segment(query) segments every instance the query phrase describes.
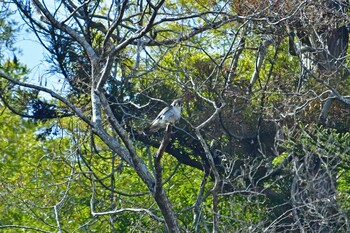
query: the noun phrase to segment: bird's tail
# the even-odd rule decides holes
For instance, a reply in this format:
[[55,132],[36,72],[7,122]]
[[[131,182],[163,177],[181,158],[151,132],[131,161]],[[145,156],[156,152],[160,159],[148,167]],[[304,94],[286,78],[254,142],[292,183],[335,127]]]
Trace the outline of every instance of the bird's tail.
[[150,125],[143,130],[146,135],[149,134],[151,134],[158,131],[160,128],[159,126],[152,124]]
[[149,126],[145,128],[144,127],[143,133],[147,135],[151,133],[150,128],[150,126]]

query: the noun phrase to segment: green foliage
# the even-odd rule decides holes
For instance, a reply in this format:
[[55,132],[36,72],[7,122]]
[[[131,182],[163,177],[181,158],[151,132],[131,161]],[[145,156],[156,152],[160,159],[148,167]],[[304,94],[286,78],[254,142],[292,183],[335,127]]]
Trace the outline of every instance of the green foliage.
[[287,152],[284,152],[280,154],[280,155],[273,159],[272,164],[272,165],[276,167],[277,166],[281,164],[286,158],[288,156]]
[[[325,128],[321,126],[307,125],[301,131],[300,135],[296,138],[295,138],[285,142],[288,143],[283,146],[287,151],[294,152],[298,156],[303,156],[307,153],[315,154],[325,159],[329,159],[334,160],[338,158],[344,159],[344,156],[347,156],[350,139],[349,133],[340,133],[335,129],[331,129]],[[283,153],[286,155],[286,152]]]
[[7,5],[3,3],[0,7],[0,52],[1,50],[0,57],[0,63],[2,63],[6,52],[12,51],[13,52],[17,51],[15,47],[13,46],[15,39],[15,33],[19,31],[19,29],[14,21],[9,20],[10,16],[14,14],[14,13],[9,10]]
[[[3,135],[0,141],[0,150],[2,155],[1,172],[1,178],[0,182],[3,189],[1,193],[2,204],[0,208],[3,213],[2,224],[21,223],[27,223],[31,225],[36,221],[35,215],[37,214],[43,217],[51,215],[52,210],[46,211],[52,206],[60,202],[64,192],[67,188],[66,178],[70,173],[70,169],[68,165],[60,162],[63,158],[57,153],[61,150],[60,146],[67,147],[68,141],[64,138],[57,138],[43,142],[37,140],[37,127],[43,127],[43,125],[23,120],[5,110],[0,117],[1,133]],[[22,207],[33,213],[28,215],[19,211]],[[43,207],[42,215],[37,212]],[[18,203],[14,207],[13,203]],[[13,219],[12,215],[17,216]],[[54,219],[50,222],[54,223]]]
[[[162,137],[162,131],[146,136],[141,133],[144,127],[165,105],[154,100],[159,99],[169,103],[176,98],[183,98],[183,119],[174,128],[170,147],[180,155],[200,164],[200,168],[182,164],[171,154],[165,153],[162,159],[164,189],[183,228],[199,232],[212,231],[214,176],[208,162],[207,154],[194,132],[194,128],[209,119],[215,111],[212,101],[218,106],[227,104],[200,132],[207,143],[220,177],[218,204],[219,231],[261,232],[286,230],[266,228],[280,222],[283,227],[289,224],[294,231],[300,227],[293,223],[307,203],[298,209],[292,198],[316,197],[306,191],[315,183],[306,183],[320,174],[336,174],[336,198],[346,215],[350,217],[349,190],[350,174],[348,165],[350,144],[348,108],[336,102],[329,113],[327,127],[319,127],[319,115],[331,84],[345,96],[349,90],[348,79],[340,82],[336,72],[327,73],[315,72],[322,81],[314,79],[309,75],[305,81],[304,91],[297,92],[296,87],[302,75],[300,59],[290,53],[290,33],[299,29],[294,27],[294,14],[282,19],[274,5],[270,6],[267,1],[239,2],[191,0],[187,1],[166,1],[156,18],[157,24],[141,38],[134,38],[126,48],[113,55],[114,63],[102,92],[106,94],[114,115],[136,147],[137,154],[145,163],[150,172],[154,171],[153,156]],[[0,225],[25,225],[54,232],[59,230],[57,226],[58,216],[62,230],[68,232],[166,232],[166,225],[146,213],[125,210],[129,208],[146,208],[158,217],[163,217],[150,191],[132,166],[124,161],[87,125],[76,116],[61,117],[60,113],[70,113],[67,106],[54,100],[45,101],[39,98],[39,91],[19,87],[1,78],[0,156]],[[108,42],[105,37],[114,16],[121,15],[122,8],[114,1],[111,8],[101,5],[109,1],[87,1],[77,11],[67,10],[72,14],[66,22],[101,56],[96,67],[78,41],[57,26],[45,26],[38,28],[50,53],[51,73],[61,73],[64,83],[61,95],[87,116],[91,118],[91,76],[95,68],[104,71],[108,52],[127,39],[144,30],[151,16],[152,6],[144,1],[129,1],[123,16]],[[16,80],[29,81],[26,77],[28,69],[16,60],[4,60],[4,54],[0,54],[0,69]],[[15,25],[5,21],[9,11],[0,11],[0,48],[12,48]],[[124,146],[123,141],[110,124],[110,116],[102,113],[102,125],[110,135]],[[35,116],[36,108],[44,110],[35,119],[21,118],[7,110],[13,105],[12,111],[23,116]],[[257,60],[261,49],[265,50],[262,65],[257,71]],[[309,171],[310,158],[320,161],[317,169]],[[198,226],[194,225],[196,207],[200,210],[201,217]],[[206,187],[200,187],[205,171],[207,179]],[[297,194],[292,195],[293,185],[299,185]],[[264,9],[263,13],[274,13],[267,16],[255,11]],[[199,206],[195,206],[200,196],[204,199]],[[65,2],[56,13],[61,18],[60,10],[65,8]],[[267,40],[272,43],[265,48],[261,48]],[[307,29],[298,32],[307,36]],[[251,77],[258,71],[255,82]],[[193,37],[182,39],[194,32]],[[105,212],[125,209],[116,213]],[[186,18],[198,13],[198,17]],[[244,6],[252,6],[244,11]],[[247,17],[238,17],[236,13]],[[169,20],[162,22],[169,15]]]

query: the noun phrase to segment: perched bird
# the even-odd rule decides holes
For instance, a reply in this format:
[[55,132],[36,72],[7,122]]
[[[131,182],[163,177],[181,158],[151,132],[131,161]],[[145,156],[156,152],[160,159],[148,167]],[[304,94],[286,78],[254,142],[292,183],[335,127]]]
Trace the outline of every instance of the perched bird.
[[145,133],[155,132],[159,130],[161,128],[165,128],[167,124],[175,125],[173,124],[178,121],[181,117],[181,113],[182,101],[178,99],[175,99],[170,106],[164,108],[153,121],[150,126],[146,127],[144,130]]

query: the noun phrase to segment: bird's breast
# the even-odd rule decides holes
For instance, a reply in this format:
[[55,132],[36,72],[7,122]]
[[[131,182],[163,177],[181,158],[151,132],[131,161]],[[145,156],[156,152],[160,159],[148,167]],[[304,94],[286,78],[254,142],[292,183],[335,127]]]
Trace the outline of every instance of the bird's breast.
[[178,120],[181,118],[181,108],[177,107],[175,107],[174,110],[175,119]]

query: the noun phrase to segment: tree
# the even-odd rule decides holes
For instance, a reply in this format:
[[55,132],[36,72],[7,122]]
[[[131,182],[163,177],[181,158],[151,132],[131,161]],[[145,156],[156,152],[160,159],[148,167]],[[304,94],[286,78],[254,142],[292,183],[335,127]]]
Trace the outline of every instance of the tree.
[[[100,225],[86,224],[87,228],[121,231],[133,227],[134,212],[147,214],[142,220],[135,221],[139,227],[155,230],[167,228],[171,233],[183,230],[204,231],[281,231],[288,230],[326,232],[333,230],[344,231],[348,230],[346,209],[337,198],[344,190],[338,183],[346,182],[348,149],[348,117],[344,111],[349,105],[348,69],[347,65],[349,6],[345,1],[295,1],[286,3],[279,1],[190,1],[186,2],[118,1],[107,3],[100,1],[67,1],[51,6],[37,0],[29,2],[12,0],[24,19],[50,54],[51,73],[60,73],[64,80],[64,88],[60,91],[33,84],[3,68],[0,72],[3,81],[16,87],[26,98],[19,97],[20,102],[11,100],[12,89],[2,99],[3,104],[13,112],[36,121],[46,121],[46,129],[58,129],[64,132],[59,137],[75,144],[76,163],[70,166],[72,177],[81,173],[81,179],[77,179],[84,189],[91,185],[81,196],[91,194],[89,209],[92,216],[99,219]],[[163,142],[171,135],[170,144],[161,143],[163,131],[146,137],[142,132],[147,120],[166,104],[179,97],[184,100],[183,120],[174,129],[167,129]],[[54,222],[46,225],[54,226],[60,231],[71,229],[65,221],[63,207],[56,204]],[[69,187],[63,199],[80,200],[79,195],[70,196],[75,188]],[[40,99],[37,92],[46,92],[52,96],[51,100]],[[129,224],[123,225],[117,218],[122,212]],[[64,177],[59,172],[51,177]],[[67,141],[60,148],[69,148]],[[157,208],[147,203],[156,202]],[[107,215],[109,224],[103,223]],[[186,178],[193,181],[179,182]],[[65,123],[59,125],[56,118]]]

